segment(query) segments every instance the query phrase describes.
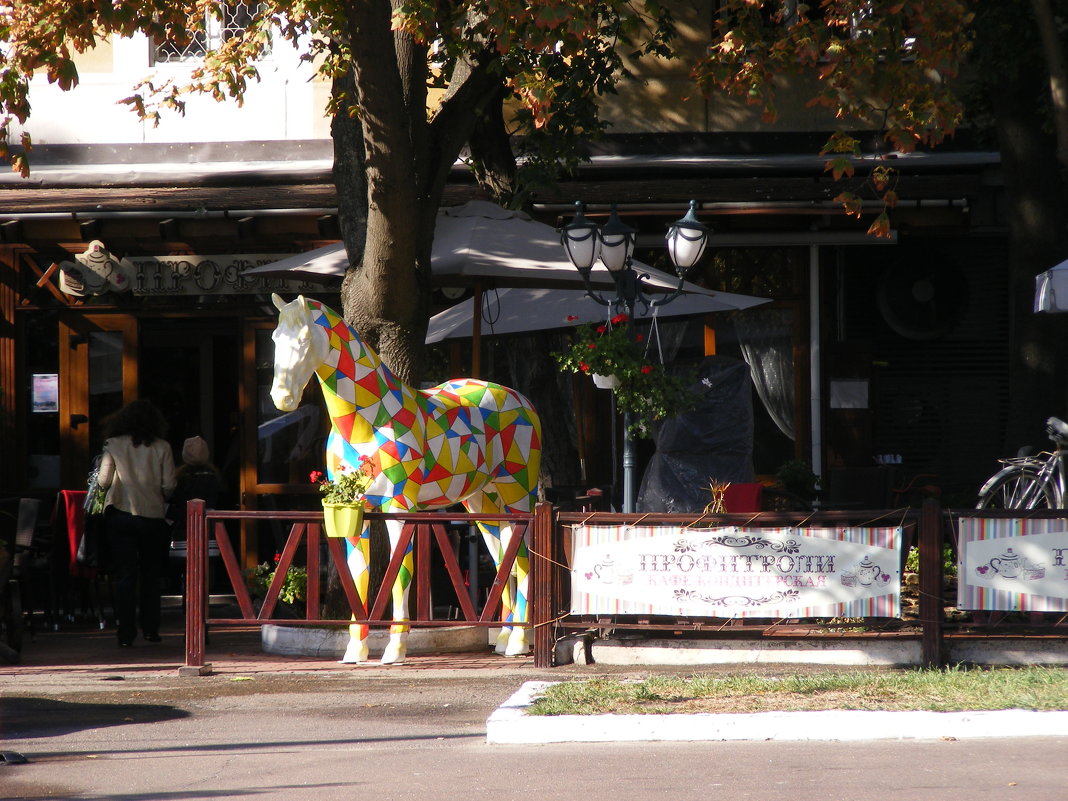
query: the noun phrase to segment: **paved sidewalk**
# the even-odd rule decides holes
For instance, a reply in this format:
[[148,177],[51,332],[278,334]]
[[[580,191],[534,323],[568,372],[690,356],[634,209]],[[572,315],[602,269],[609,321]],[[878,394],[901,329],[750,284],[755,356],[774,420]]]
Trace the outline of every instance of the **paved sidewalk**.
[[[9,688],[44,679],[57,688],[87,681],[99,681],[102,676],[113,674],[149,680],[176,679],[185,659],[183,633],[180,619],[165,620],[162,632],[163,642],[154,645],[138,638],[131,648],[119,648],[114,630],[101,630],[89,622],[62,625],[59,631],[37,631],[32,638],[26,636],[19,665],[0,664],[0,683]],[[553,670],[535,670],[532,657],[504,658],[489,651],[482,652],[409,655],[403,665],[383,667],[374,662],[360,666],[342,664],[335,660],[318,656],[268,654],[261,649],[259,626],[210,629],[206,657],[215,676],[297,675],[302,674],[346,673],[356,670],[361,673],[413,677],[438,671],[490,673],[515,676],[518,687],[527,677],[552,677]],[[181,681],[197,681],[196,676]]]
[[20,665],[0,665],[0,695],[57,697],[117,691],[134,695],[155,688],[197,693],[242,680],[282,682],[305,693],[325,689],[321,679],[386,681],[401,698],[425,681],[435,685],[454,684],[461,693],[463,684],[511,687],[512,694],[485,722],[488,743],[526,743],[635,741],[936,739],[974,737],[1068,736],[1068,712],[1034,712],[1027,710],[976,713],[840,712],[646,716],[563,716],[553,718],[526,716],[523,709],[544,682],[603,676],[634,679],[657,673],[687,675],[694,673],[782,675],[848,669],[823,665],[714,665],[699,669],[664,666],[570,665],[547,669],[534,668],[532,657],[504,658],[489,651],[433,654],[410,654],[403,665],[344,665],[331,658],[264,653],[258,626],[211,630],[206,654],[214,672],[209,677],[179,677],[178,668],[184,664],[183,628],[172,612],[163,629],[164,642],[154,645],[138,639],[132,648],[119,648],[113,630],[101,630],[90,624],[69,624],[56,631],[39,631],[25,642]]

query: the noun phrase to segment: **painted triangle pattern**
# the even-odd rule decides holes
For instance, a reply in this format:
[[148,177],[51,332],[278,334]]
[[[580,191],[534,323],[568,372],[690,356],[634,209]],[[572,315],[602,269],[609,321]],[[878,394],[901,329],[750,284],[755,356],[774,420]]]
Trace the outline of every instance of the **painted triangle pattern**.
[[[541,448],[541,420],[528,400],[510,388],[476,379],[455,379],[428,389],[416,389],[398,380],[380,358],[338,314],[323,303],[301,297],[284,306],[276,299],[280,314],[274,340],[285,340],[286,348],[276,348],[276,354],[286,352],[320,364],[298,366],[275,364],[276,386],[281,377],[303,375],[305,385],[314,371],[320,383],[331,422],[326,455],[326,473],[332,479],[344,469],[357,469],[364,457],[370,460],[376,476],[367,496],[371,509],[387,512],[421,511],[445,508],[461,502],[470,513],[529,512],[536,500]],[[523,544],[503,600],[505,621],[525,621],[527,554]],[[486,523],[479,526],[496,563],[512,527]],[[299,399],[303,386],[287,388]],[[402,575],[410,578],[411,567],[407,560]]]

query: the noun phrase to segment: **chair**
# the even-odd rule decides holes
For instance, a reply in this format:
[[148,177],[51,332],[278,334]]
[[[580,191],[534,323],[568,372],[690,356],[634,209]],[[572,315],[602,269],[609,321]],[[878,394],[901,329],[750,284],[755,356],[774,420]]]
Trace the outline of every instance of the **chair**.
[[56,602],[62,597],[63,603],[56,616],[65,616],[70,623],[76,620],[75,610],[87,611],[95,617],[101,629],[105,628],[107,621],[100,588],[102,583],[110,588],[110,582],[105,570],[97,567],[79,564],[77,560],[78,547],[86,530],[85,500],[86,490],[61,490],[58,494],[52,516],[52,525],[54,537],[54,578],[57,584],[62,583],[63,592],[55,591]]
[[763,484],[756,482],[749,483],[731,483],[726,489],[724,495],[724,508],[727,513],[753,513],[762,511]]
[[20,649],[23,629],[28,628],[32,638],[34,631],[35,613],[41,609],[48,619],[52,612],[52,586],[49,582],[47,595],[43,596],[38,587],[38,578],[48,576],[51,547],[47,529],[40,526],[40,501],[35,498],[19,498],[11,550],[11,569],[7,582],[8,642],[16,651]]

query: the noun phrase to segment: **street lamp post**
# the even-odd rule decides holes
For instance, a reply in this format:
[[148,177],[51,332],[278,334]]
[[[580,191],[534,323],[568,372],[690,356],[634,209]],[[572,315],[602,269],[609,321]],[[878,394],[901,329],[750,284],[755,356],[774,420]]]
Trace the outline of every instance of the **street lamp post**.
[[[608,221],[599,226],[584,216],[582,202],[576,202],[575,218],[561,230],[561,241],[571,262],[581,275],[587,295],[615,312],[624,311],[633,322],[636,304],[640,302],[647,308],[665,305],[681,295],[686,276],[704,252],[710,230],[696,218],[696,201],[691,200],[686,214],[670,226],[666,238],[667,248],[678,277],[678,285],[672,292],[654,300],[650,299],[642,284],[647,275],[635,271],[632,260],[637,231],[620,219],[613,203]],[[631,430],[631,412],[625,411],[624,416],[623,480],[623,512],[635,512],[636,448]],[[611,274],[615,285],[615,296],[606,298],[594,289],[590,280],[591,271],[598,257]],[[636,335],[636,327],[633,323],[627,328],[633,342]]]

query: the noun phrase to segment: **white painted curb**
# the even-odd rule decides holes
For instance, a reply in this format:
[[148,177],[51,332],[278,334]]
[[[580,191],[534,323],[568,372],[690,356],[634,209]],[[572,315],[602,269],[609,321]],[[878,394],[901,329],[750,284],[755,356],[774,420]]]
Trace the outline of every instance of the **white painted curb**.
[[[322,628],[302,626],[287,626],[283,624],[266,624],[261,627],[261,648],[263,652],[279,655],[299,655],[338,658],[344,655],[349,639],[347,627]],[[487,629],[471,626],[446,627],[415,629],[409,633],[407,652],[411,654],[481,651],[488,649]],[[389,633],[386,629],[372,629],[367,638],[371,656],[380,656],[388,643]]]
[[955,712],[951,713],[920,711],[849,711],[773,712],[729,714],[527,716],[525,710],[543,689],[554,682],[532,681],[526,683],[491,715],[487,722],[487,742],[491,744],[518,744],[576,742],[779,740],[784,741],[820,740],[839,741],[1005,737],[1026,736],[1068,736],[1068,712],[1021,710]]

